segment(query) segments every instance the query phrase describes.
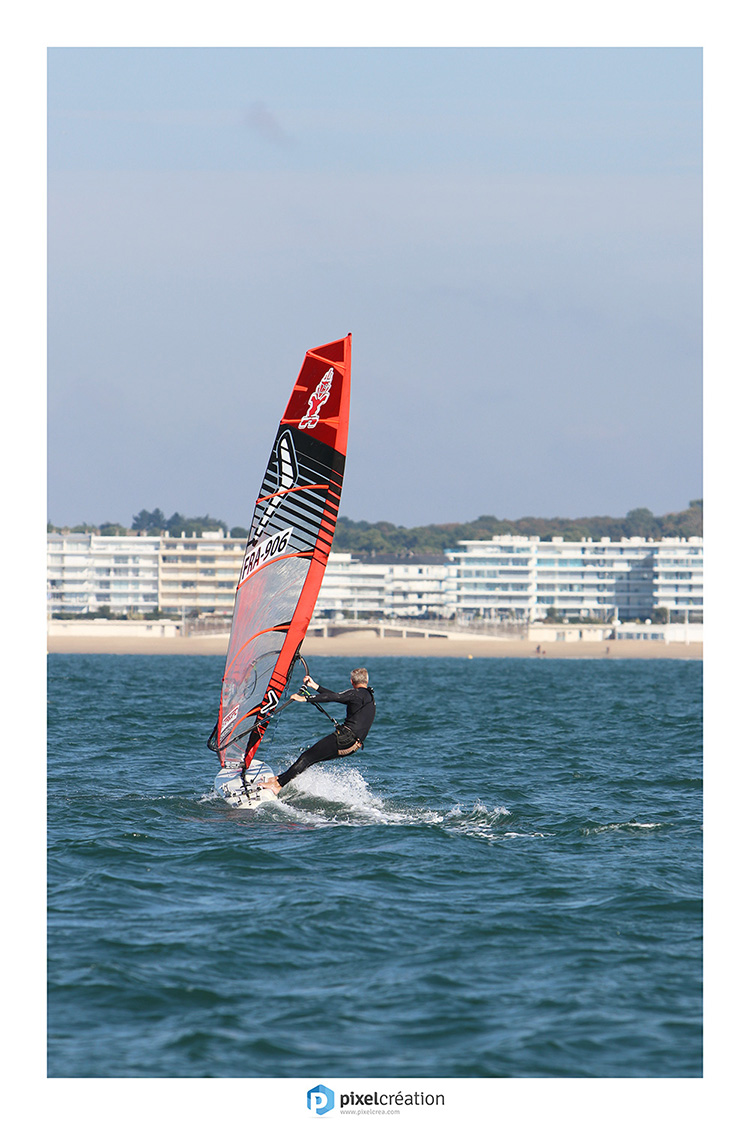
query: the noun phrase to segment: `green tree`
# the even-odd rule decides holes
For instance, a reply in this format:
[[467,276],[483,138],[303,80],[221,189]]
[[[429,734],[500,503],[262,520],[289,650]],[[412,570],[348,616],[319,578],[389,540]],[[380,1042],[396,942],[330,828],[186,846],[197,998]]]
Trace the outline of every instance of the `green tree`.
[[222,521],[213,518],[207,515],[202,517],[186,517],[176,511],[169,519],[165,521],[165,526],[171,536],[179,538],[184,530],[185,536],[199,536],[204,531],[213,531],[222,530],[226,533],[227,525]]
[[661,529],[657,520],[648,508],[637,508],[628,512],[625,519],[626,537],[659,537]]
[[135,531],[141,531],[149,533],[155,533],[164,529],[166,525],[166,520],[163,512],[158,507],[150,512],[143,508],[132,520],[131,529]]

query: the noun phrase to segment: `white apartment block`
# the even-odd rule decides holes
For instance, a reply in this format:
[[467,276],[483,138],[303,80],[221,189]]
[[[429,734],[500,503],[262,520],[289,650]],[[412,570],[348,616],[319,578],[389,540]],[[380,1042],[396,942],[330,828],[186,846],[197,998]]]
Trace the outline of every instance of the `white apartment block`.
[[236,588],[247,540],[228,537],[218,532],[205,532],[199,537],[161,537],[159,555],[159,610],[178,614],[195,612],[231,614],[234,606]]
[[[604,620],[647,620],[661,607],[672,621],[700,621],[703,607],[703,539],[632,539],[571,542],[507,535],[483,541],[466,540],[444,556],[354,558],[351,554],[331,553],[317,604],[316,619],[419,617],[526,621],[542,621],[553,609],[558,617]],[[71,614],[143,614],[156,610],[173,614],[231,614],[246,540],[226,537],[220,532],[205,532],[199,537],[75,534],[48,534],[48,612]]]
[[654,573],[654,604],[666,608],[675,619],[690,619],[691,615],[703,614],[703,541],[697,537],[686,540],[664,540],[659,545],[659,550],[656,554]]
[[67,534],[47,534],[47,593],[49,613],[97,614],[107,607],[114,613],[146,613],[158,609],[160,537],[133,536],[121,537],[71,533]]
[[96,614],[108,607],[113,614],[142,614],[158,610],[180,616],[183,611],[232,613],[237,580],[244,552],[245,540],[226,538],[219,532],[205,532],[199,537],[143,536],[104,536],[93,534],[47,534],[47,557],[48,613]]
[[437,617],[450,616],[453,612],[450,596],[450,568],[443,556],[412,556],[408,558],[393,556],[382,556],[370,561],[356,559],[345,553],[331,553],[316,606],[315,617],[328,619],[432,616]]
[[538,538],[506,535],[483,541],[462,541],[457,551],[446,552],[456,567],[455,611],[459,620],[492,619],[541,620],[553,610],[560,616],[609,620],[649,619],[660,606],[679,619],[699,620],[703,612],[703,546],[701,538],[652,540],[643,538],[564,541],[560,536],[544,542]]
[[[48,534],[48,614],[98,614],[108,607],[111,614],[143,614],[156,610],[178,616],[185,614],[232,614],[236,588],[245,548],[245,539],[225,538],[221,532],[205,532],[199,537],[142,536],[101,536],[93,534]],[[408,560],[396,557],[362,562],[348,554],[333,553],[330,557],[316,609],[316,618],[329,619],[451,615],[446,580],[450,569],[441,556],[418,556]]]

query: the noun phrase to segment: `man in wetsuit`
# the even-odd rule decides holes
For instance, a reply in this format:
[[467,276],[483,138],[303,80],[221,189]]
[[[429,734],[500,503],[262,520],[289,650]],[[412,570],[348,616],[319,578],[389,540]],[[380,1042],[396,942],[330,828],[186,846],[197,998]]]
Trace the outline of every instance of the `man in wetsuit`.
[[318,692],[312,697],[296,693],[290,698],[299,702],[332,702],[345,704],[347,709],[343,724],[301,754],[297,760],[283,773],[261,784],[276,793],[291,780],[315,763],[346,756],[361,748],[375,716],[375,704],[373,691],[368,685],[368,671],[364,668],[358,668],[351,672],[351,688],[337,694],[319,685],[309,675],[304,678],[304,685]]

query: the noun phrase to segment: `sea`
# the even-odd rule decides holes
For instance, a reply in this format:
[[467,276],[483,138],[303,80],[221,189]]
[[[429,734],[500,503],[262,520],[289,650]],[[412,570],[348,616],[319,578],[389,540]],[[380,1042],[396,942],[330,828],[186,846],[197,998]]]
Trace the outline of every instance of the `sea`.
[[[212,792],[217,760],[205,745],[216,718],[223,659],[209,655],[50,655],[48,667],[48,1077],[79,1078],[417,1077],[429,1078],[690,1078],[702,1075],[702,662],[695,660],[412,658],[310,659],[311,675],[329,688],[344,690],[353,665],[368,665],[378,714],[364,748],[347,758],[313,767],[257,811],[234,810]],[[314,707],[293,702],[270,729],[259,756],[278,772],[332,727]]]

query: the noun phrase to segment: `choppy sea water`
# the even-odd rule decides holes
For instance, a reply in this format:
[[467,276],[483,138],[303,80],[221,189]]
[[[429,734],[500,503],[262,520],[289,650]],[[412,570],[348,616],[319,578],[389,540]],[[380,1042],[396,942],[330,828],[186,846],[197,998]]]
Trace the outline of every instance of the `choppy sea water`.
[[[49,934],[48,1072],[51,1077],[449,1076],[453,1077],[692,1077],[702,1069],[702,901],[701,662],[694,661],[521,660],[380,658],[367,661],[378,704],[377,721],[362,753],[312,769],[255,813],[232,809],[211,794],[215,758],[204,745],[215,720],[223,659],[215,657],[53,655],[49,660]],[[264,744],[263,759],[279,770],[329,727],[313,707],[292,704]],[[319,657],[310,669],[327,687],[346,687],[351,661]]]

